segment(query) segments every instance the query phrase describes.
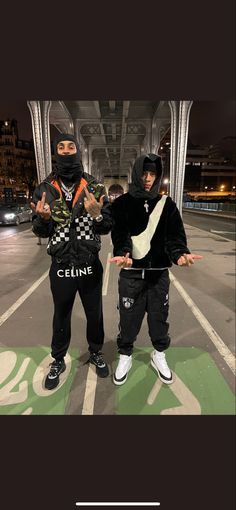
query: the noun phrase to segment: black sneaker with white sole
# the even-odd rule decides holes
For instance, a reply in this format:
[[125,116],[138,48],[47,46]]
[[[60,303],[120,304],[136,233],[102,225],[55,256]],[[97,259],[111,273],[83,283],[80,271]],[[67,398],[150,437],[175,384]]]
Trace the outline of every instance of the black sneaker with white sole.
[[59,378],[60,374],[64,372],[66,368],[66,363],[65,365],[64,359],[60,360],[54,360],[50,365],[51,367],[49,372],[45,380],[45,388],[49,390],[51,390],[57,387],[59,383]]
[[104,378],[108,376],[109,375],[109,371],[108,366],[104,360],[101,352],[92,352],[88,361],[90,363],[96,366],[96,372],[99,377]]

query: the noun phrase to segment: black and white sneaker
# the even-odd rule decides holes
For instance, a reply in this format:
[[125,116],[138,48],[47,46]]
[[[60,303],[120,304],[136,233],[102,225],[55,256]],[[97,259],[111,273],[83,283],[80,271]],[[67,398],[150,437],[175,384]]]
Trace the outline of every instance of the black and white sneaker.
[[154,350],[151,355],[151,363],[152,367],[156,370],[161,381],[166,384],[172,384],[173,382],[173,376],[171,371],[168,366],[165,356],[165,353]]
[[64,372],[66,368],[66,363],[65,365],[64,359],[60,360],[54,360],[50,365],[51,367],[45,381],[45,388],[49,390],[51,390],[58,386],[59,382],[59,378],[60,374]]
[[108,366],[104,360],[101,352],[92,352],[88,361],[88,362],[93,364],[96,368],[96,372],[98,376],[104,378],[108,376],[109,375],[109,371]]
[[132,365],[132,355],[128,355],[120,354],[119,361],[115,372],[113,376],[113,381],[115,385],[121,385],[125,383],[127,379],[129,370],[131,369]]

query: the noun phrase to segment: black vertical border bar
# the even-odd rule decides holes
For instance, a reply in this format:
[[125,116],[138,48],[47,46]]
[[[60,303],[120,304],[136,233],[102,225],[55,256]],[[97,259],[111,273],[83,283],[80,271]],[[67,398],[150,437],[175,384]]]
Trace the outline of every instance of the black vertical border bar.
[[[140,8],[136,2],[112,5],[110,1],[81,5],[74,1],[64,6],[20,3],[14,7],[4,4],[1,8],[1,75],[0,86],[1,100],[57,99],[131,99],[135,100],[183,99],[224,101],[235,98],[235,9],[233,0],[200,0],[193,2],[180,0],[172,5],[147,0]],[[234,416],[176,417],[95,416],[91,417],[53,416],[37,417],[0,416],[1,442],[1,507],[8,510],[20,507],[26,510],[69,510],[74,508],[77,500],[161,500],[161,510],[171,510],[175,508],[196,510],[209,508],[230,510],[234,508],[235,450]]]

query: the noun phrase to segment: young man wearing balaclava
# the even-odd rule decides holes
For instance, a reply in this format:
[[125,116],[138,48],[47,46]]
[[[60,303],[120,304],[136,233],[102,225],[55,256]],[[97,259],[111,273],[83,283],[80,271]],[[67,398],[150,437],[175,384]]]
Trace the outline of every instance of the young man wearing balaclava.
[[51,288],[54,304],[53,333],[51,347],[51,354],[54,359],[45,381],[45,387],[49,390],[54,389],[59,383],[59,377],[66,367],[64,359],[70,344],[71,334],[71,315],[75,297],[78,290],[87,320],[87,339],[90,356],[88,361],[95,365],[98,377],[107,377],[109,372],[101,352],[104,340],[104,335],[102,305],[102,279],[103,269],[99,257],[99,251],[101,246],[100,235],[109,233],[112,223],[110,205],[103,185],[97,182],[94,177],[83,171],[79,146],[74,136],[62,133],[54,141],[55,166],[52,173],[36,188],[31,206],[34,212],[33,221],[33,231],[35,235],[49,239],[47,250],[52,259],[49,275]]
[[150,337],[154,350],[151,355],[151,364],[163,383],[169,384],[173,382],[172,373],[168,366],[164,351],[170,346],[170,337],[168,333],[169,283],[169,276],[168,269],[173,263],[181,266],[193,264],[195,259],[201,259],[201,256],[191,254],[187,246],[185,231],[181,217],[174,201],[168,196],[159,194],[160,183],[162,176],[162,164],[160,156],[153,154],[140,156],[135,162],[132,173],[132,182],[129,187],[129,192],[116,199],[112,205],[113,218],[114,222],[112,233],[112,239],[114,247],[114,257],[109,260],[121,268],[119,282],[119,311],[120,315],[119,332],[117,340],[119,356],[119,362],[113,377],[114,384],[120,385],[125,383],[132,364],[133,345],[140,330],[144,316],[146,311]]

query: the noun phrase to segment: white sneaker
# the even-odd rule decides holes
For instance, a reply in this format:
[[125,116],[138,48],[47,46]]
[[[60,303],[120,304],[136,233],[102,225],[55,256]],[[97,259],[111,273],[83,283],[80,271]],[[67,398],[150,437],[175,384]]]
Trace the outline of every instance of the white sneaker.
[[120,354],[120,357],[119,362],[114,375],[113,376],[113,380],[114,384],[119,385],[121,385],[125,383],[127,379],[129,370],[131,369],[132,363],[132,356],[131,356]]
[[151,363],[152,367],[156,370],[161,381],[166,384],[170,384],[173,383],[173,377],[171,372],[167,364],[164,352],[160,352],[156,350],[154,350],[151,355]]

